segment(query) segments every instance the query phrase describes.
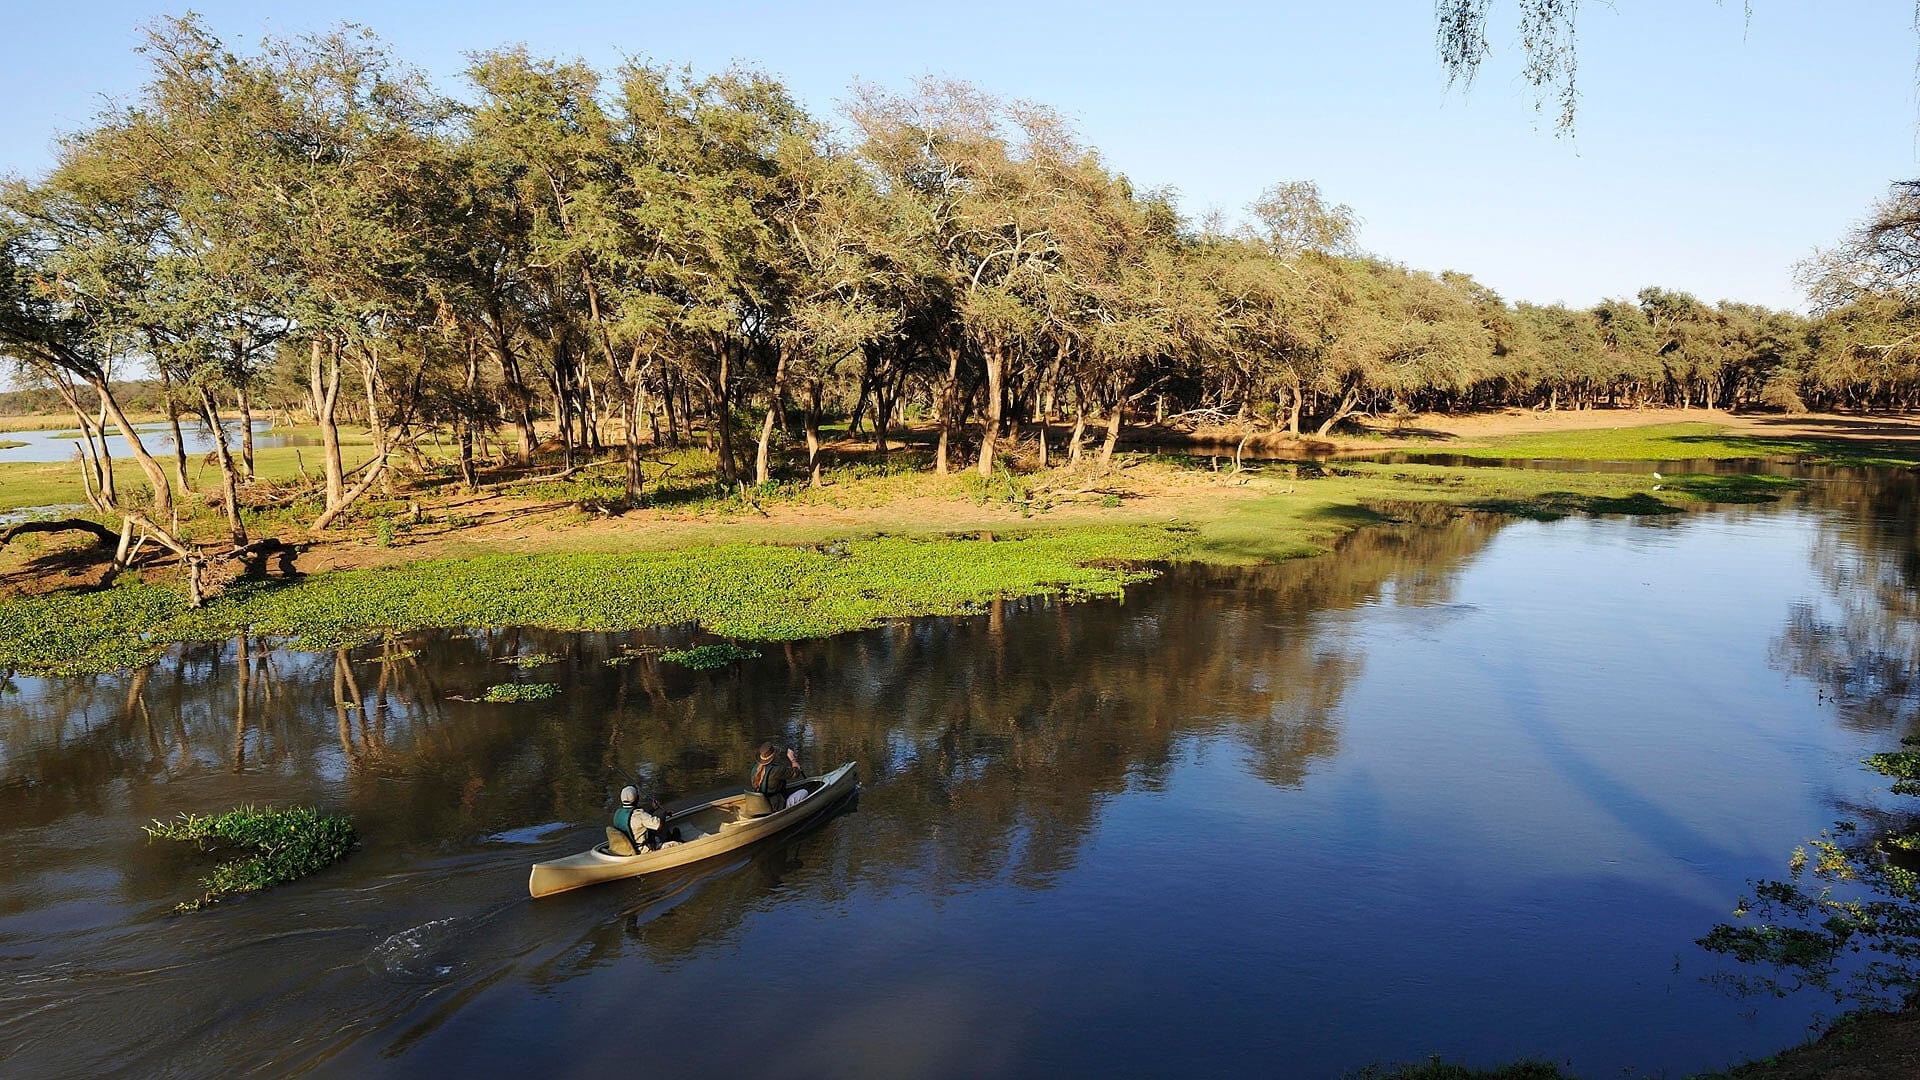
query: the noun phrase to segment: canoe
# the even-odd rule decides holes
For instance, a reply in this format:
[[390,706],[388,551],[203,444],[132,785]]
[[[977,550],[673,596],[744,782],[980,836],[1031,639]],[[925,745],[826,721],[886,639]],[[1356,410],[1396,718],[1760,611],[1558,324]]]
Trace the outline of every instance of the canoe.
[[554,861],[533,864],[528,889],[534,899],[590,885],[682,866],[735,850],[793,828],[821,814],[853,792],[858,782],[854,763],[849,762],[824,775],[803,781],[810,795],[796,805],[757,817],[747,815],[747,802],[754,797],[743,792],[677,811],[664,819],[663,829],[679,828],[682,841],[632,855],[613,854],[604,842],[585,852]]

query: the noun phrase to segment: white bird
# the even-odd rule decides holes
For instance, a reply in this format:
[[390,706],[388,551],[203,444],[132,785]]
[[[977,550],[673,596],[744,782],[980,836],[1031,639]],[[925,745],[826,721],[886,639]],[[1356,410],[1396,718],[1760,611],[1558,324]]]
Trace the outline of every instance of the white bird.
[[1655,470],[1652,474],[1653,478],[1657,480],[1663,480],[1662,474]]

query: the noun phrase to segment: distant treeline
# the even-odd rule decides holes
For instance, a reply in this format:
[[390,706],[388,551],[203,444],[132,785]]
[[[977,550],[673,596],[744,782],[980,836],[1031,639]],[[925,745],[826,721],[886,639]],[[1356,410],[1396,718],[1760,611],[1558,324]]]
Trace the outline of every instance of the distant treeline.
[[[772,437],[786,415],[803,417],[807,467],[818,480],[821,418],[849,415],[884,442],[911,415],[935,431],[934,469],[965,460],[987,473],[1010,447],[1045,464],[1078,459],[1090,433],[1110,451],[1128,417],[1201,418],[1324,433],[1352,415],[1512,406],[1912,407],[1920,402],[1911,306],[1889,290],[1852,293],[1814,318],[1656,288],[1586,309],[1508,302],[1464,273],[1416,271],[1359,249],[1355,214],[1303,180],[1273,185],[1238,226],[1183,218],[1169,193],[1119,176],[1052,110],[928,80],[902,92],[856,86],[837,126],[806,113],[776,79],[747,68],[711,75],[635,61],[611,73],[510,48],[475,57],[463,100],[446,99],[363,30],[345,30],[232,51],[191,18],[157,24],[143,53],[152,70],[140,96],[65,141],[55,169],[0,193],[0,348],[39,386],[85,415],[116,372],[158,372],[164,399],[211,418],[221,409],[298,404],[323,430],[328,523],[423,429],[454,432],[469,485],[479,437],[498,428],[530,459],[536,418],[558,419],[567,459],[620,431],[631,501],[642,493],[642,447],[705,432],[717,443],[720,480],[765,482],[780,465]],[[376,463],[349,489],[332,433],[348,400],[376,434]]]

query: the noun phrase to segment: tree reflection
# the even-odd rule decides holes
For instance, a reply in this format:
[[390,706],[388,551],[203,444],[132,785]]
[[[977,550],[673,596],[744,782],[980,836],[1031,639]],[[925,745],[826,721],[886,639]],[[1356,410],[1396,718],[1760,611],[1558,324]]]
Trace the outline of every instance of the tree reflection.
[[[658,646],[686,642],[693,631],[582,635],[543,631],[436,632],[335,653],[289,653],[248,638],[178,649],[144,672],[80,679],[26,679],[6,711],[0,814],[12,825],[44,824],[118,805],[144,818],[258,799],[264,777],[283,801],[317,800],[353,813],[371,843],[445,845],[543,822],[597,823],[627,770],[669,797],[740,784],[752,744],[764,736],[791,740],[815,769],[858,760],[864,783],[859,846],[831,848],[836,880],[944,894],[998,877],[1042,889],[1072,865],[1113,795],[1163,784],[1196,741],[1240,747],[1253,774],[1280,788],[1297,786],[1340,748],[1339,706],[1362,665],[1342,612],[1375,601],[1421,606],[1448,601],[1452,576],[1498,529],[1496,518],[1470,517],[1357,531],[1326,557],[1250,568],[1178,567],[1117,603],[1064,605],[1047,598],[999,601],[975,616],[905,620],[869,632],[765,647],[763,658],[720,672],[694,672],[659,660]],[[475,702],[487,686],[520,677],[503,659],[534,654],[559,656],[524,677],[563,686],[560,698],[515,706]],[[186,808],[166,787],[190,778],[193,804]]]
[[1834,703],[1844,724],[1859,731],[1905,735],[1920,728],[1920,597],[1920,479],[1909,473],[1878,470],[1856,474],[1847,482],[1814,485],[1808,503],[1826,513],[1812,557],[1827,594],[1795,605],[1771,648],[1772,661],[1780,670],[1814,681]]

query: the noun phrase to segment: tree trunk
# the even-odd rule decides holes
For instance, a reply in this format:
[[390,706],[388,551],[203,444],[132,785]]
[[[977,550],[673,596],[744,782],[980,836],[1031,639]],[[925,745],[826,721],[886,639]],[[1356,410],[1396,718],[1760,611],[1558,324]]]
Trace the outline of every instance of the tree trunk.
[[[153,490],[154,501],[153,507],[155,516],[172,519],[175,513],[175,506],[166,475],[159,464],[146,449],[134,427],[125,415],[111,391],[107,381],[103,376],[98,382],[88,381],[99,396],[102,410],[120,430]],[[110,475],[110,457],[105,457],[103,449],[103,457]]]
[[995,445],[1002,417],[1005,354],[998,338],[989,338],[986,344],[985,355],[987,381],[985,410],[982,420],[982,440],[978,462],[978,471],[982,477],[990,477],[993,469]]
[[758,441],[755,460],[755,484],[763,486],[771,482],[770,467],[770,444],[785,392],[788,349],[785,344],[775,345],[776,357],[776,366],[767,409]]
[[1359,403],[1359,390],[1356,388],[1349,391],[1335,410],[1317,429],[1316,435],[1322,437],[1326,436],[1333,426],[1351,414]]
[[384,471],[386,460],[384,456],[379,456],[370,464],[368,473],[355,487],[344,493],[342,500],[337,506],[330,507],[310,526],[315,531],[322,531],[329,527],[347,508],[376,483],[380,475]]
[[535,445],[535,434],[532,413],[533,393],[526,383],[517,358],[503,332],[496,332],[492,347],[501,366],[503,379],[519,437],[519,459],[523,466],[532,464]]
[[824,386],[821,378],[808,379],[808,392],[805,422],[810,486],[816,488],[823,486],[823,471],[822,448],[819,425]]
[[[389,458],[391,450],[389,433],[380,407],[379,392],[382,385],[378,352],[370,348],[360,365],[367,402],[369,431],[373,438],[376,455],[383,459]],[[383,495],[390,500],[393,496],[389,473],[383,470],[381,474],[381,484]]]
[[247,388],[243,385],[235,389],[241,432],[242,458],[245,479],[251,481],[255,475],[255,449],[250,394]]
[[310,345],[309,384],[310,399],[321,436],[326,487],[325,491],[326,507],[329,521],[341,506],[345,489],[338,430],[335,411],[340,385],[340,368],[338,345],[331,342],[324,347],[329,359],[323,368],[323,342],[316,337]]
[[719,349],[718,382],[712,393],[712,407],[717,430],[718,478],[724,483],[737,483],[739,478],[732,437],[730,407],[731,371],[731,349],[723,343]]
[[117,481],[110,444],[109,418],[105,402],[101,401],[98,405],[91,430],[97,430],[99,437],[97,460],[101,481],[101,490],[109,505],[117,504]]
[[667,421],[666,440],[668,445],[675,447],[680,446],[679,419],[676,414],[675,401],[675,384],[670,369],[662,369],[663,399]]
[[1122,427],[1126,401],[1122,399],[1115,403],[1108,418],[1105,437],[1099,456],[1099,463],[1103,468],[1110,466],[1113,454],[1116,448]]
[[463,387],[466,405],[460,412],[457,423],[460,471],[464,487],[470,493],[477,491],[477,471],[474,459],[475,424],[473,414],[475,404],[474,395],[478,382],[478,350],[471,340],[468,345]]
[[953,426],[954,394],[957,385],[962,346],[956,343],[949,346],[948,369],[938,391],[936,407],[938,415],[938,436],[935,463],[935,473],[943,475],[949,473],[949,461],[951,450],[951,434]]
[[183,499],[192,491],[187,474],[187,457],[179,415],[180,411],[174,392],[173,382],[164,364],[155,364],[159,371],[163,398],[173,439],[173,461],[175,493]]
[[223,502],[228,522],[232,546],[239,549],[247,544],[247,535],[238,506],[238,478],[233,458],[225,440],[216,403],[211,393],[203,387],[199,391],[205,420],[214,436],[215,455],[221,474]]
[[645,410],[645,372],[641,369],[638,350],[636,348],[630,366],[631,378],[627,379],[628,393],[622,402],[624,431],[623,435],[625,470],[625,500],[628,509],[638,509],[641,505],[644,492],[644,477],[641,447],[641,415]]

